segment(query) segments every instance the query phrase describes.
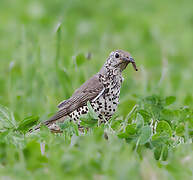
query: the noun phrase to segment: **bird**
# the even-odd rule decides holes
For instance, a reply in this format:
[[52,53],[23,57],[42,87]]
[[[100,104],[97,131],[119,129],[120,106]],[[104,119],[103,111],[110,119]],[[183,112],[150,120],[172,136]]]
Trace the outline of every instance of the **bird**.
[[102,67],[99,72],[94,75],[77,89],[72,95],[69,99],[65,100],[58,104],[59,110],[49,120],[45,121],[34,128],[33,130],[36,130],[40,128],[42,124],[46,126],[53,132],[60,132],[60,128],[55,124],[58,122],[64,122],[68,118],[79,125],[77,126],[81,128],[80,122],[81,123],[80,119],[81,115],[87,114],[89,110],[87,101],[89,102],[96,114],[101,123],[106,123],[112,117],[116,110],[119,103],[119,100],[121,85],[124,79],[122,75],[123,70],[125,69],[130,62],[132,64],[135,71],[138,71],[136,64],[133,57],[131,56],[129,52],[122,50],[116,50],[111,52],[106,61]]

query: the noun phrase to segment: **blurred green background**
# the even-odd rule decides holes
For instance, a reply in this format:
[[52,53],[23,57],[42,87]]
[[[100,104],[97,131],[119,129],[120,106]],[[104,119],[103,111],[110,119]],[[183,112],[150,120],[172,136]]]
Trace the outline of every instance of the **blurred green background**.
[[[105,61],[111,51],[117,49],[123,49],[130,52],[136,61],[139,71],[135,72],[130,65],[125,71],[124,76],[125,80],[122,87],[121,94],[121,101],[118,111],[119,117],[125,117],[128,113],[139,100],[146,96],[155,94],[163,97],[171,95],[177,98],[174,107],[185,106],[193,107],[193,14],[193,0],[164,0],[160,1],[146,0],[137,0],[133,1],[123,0],[107,0],[109,1],[100,0],[0,0],[0,104],[9,108],[15,115],[16,121],[22,121],[25,117],[33,115],[41,116],[41,120],[45,120],[49,114],[56,111],[56,106],[61,100],[69,98],[75,89],[79,87],[83,82],[98,71]],[[149,162],[143,161],[144,167]],[[131,156],[131,161],[135,163],[135,161]],[[135,164],[131,169],[136,168]],[[96,175],[96,179],[101,178]]]

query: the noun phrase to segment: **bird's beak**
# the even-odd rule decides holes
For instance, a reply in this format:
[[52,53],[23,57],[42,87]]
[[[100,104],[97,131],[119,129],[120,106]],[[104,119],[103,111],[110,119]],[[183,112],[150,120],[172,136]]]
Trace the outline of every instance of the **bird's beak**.
[[138,70],[136,66],[136,64],[134,60],[130,55],[129,58],[125,57],[122,58],[122,61],[129,63],[132,63],[133,67],[137,72]]
[[124,57],[123,57],[120,59],[124,62],[130,63],[130,58]]

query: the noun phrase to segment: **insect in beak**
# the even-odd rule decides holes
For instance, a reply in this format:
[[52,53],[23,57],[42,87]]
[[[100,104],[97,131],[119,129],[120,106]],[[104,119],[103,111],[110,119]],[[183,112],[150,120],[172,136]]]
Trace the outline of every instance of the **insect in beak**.
[[125,57],[122,58],[123,61],[130,63],[132,63],[132,65],[135,70],[135,71],[139,71],[138,70],[136,66],[136,64],[134,60],[130,55],[129,58]]
[[130,55],[129,60],[132,64],[132,65],[135,70],[135,71],[139,71],[138,70],[136,66],[136,64],[133,58],[132,58]]

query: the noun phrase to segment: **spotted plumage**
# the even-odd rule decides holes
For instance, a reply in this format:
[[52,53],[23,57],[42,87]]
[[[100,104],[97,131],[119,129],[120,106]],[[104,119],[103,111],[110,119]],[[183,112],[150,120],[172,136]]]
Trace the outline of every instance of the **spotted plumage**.
[[[97,114],[100,121],[101,122],[105,122],[109,120],[112,116],[117,108],[117,106],[119,103],[119,97],[122,78],[121,76],[112,76],[107,80],[103,81],[102,77],[101,79],[101,83],[102,81],[104,85],[109,81],[113,81],[115,83],[108,83],[105,87],[105,89],[103,93],[100,97],[90,103],[93,109],[96,113]],[[84,106],[79,108],[74,111],[68,115],[73,121],[78,122],[79,125],[80,123],[79,119],[82,114],[86,114],[88,111],[88,109],[86,105]]]
[[[136,72],[137,70],[134,60],[128,52],[121,50],[117,50],[112,52],[111,52],[104,65],[99,72],[92,77],[87,81],[78,89],[74,93],[69,99],[62,102],[58,105],[59,111],[52,117],[48,120],[43,123],[52,129],[54,123],[64,121],[68,117],[73,121],[80,124],[80,115],[87,114],[88,110],[87,104],[88,100],[96,113],[101,123],[102,122],[107,122],[112,116],[116,110],[119,103],[119,98],[121,85],[123,81],[122,72],[127,66],[131,62]],[[34,129],[39,129],[40,126],[38,126]]]

